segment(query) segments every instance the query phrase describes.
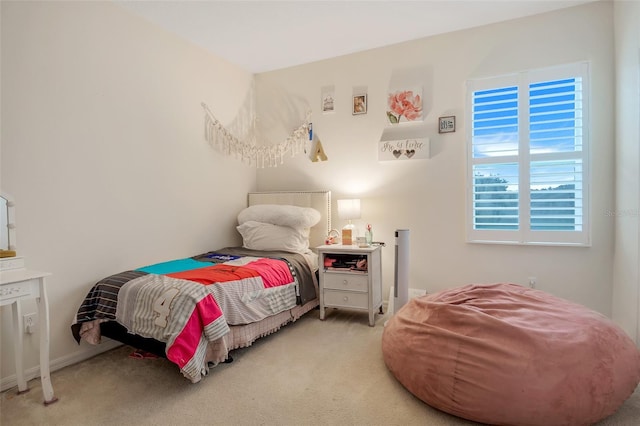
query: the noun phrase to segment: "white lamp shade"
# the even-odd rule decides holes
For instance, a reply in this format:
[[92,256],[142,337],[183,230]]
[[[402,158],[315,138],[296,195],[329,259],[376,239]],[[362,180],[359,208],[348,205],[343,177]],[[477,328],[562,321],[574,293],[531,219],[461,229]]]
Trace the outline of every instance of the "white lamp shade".
[[360,199],[343,199],[337,201],[338,210],[338,214],[340,218],[346,220],[359,219],[361,216]]

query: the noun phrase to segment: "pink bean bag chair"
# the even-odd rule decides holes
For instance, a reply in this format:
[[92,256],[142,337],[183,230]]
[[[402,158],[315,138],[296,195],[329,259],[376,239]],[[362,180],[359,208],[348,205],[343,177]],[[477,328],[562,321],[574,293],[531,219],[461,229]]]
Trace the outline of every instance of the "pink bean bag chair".
[[418,398],[437,409],[474,421],[497,425],[590,425],[614,413],[633,392],[640,381],[640,351],[626,333],[606,317],[585,307],[553,296],[544,292],[512,284],[496,284],[486,286],[470,285],[412,299],[389,320],[383,332],[382,347],[385,364],[399,382]]

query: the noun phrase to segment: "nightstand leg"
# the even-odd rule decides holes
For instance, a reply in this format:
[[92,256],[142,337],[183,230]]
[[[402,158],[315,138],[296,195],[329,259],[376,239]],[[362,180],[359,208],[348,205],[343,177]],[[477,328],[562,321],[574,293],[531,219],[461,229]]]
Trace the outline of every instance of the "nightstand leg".
[[375,325],[375,313],[373,309],[369,311],[369,326],[372,327]]

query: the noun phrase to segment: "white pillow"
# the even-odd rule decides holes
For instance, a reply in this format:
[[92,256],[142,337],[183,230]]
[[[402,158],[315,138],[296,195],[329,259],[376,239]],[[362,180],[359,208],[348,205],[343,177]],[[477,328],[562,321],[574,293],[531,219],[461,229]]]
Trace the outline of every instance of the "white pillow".
[[296,229],[286,226],[275,225],[270,223],[263,223],[255,221],[247,221],[237,227],[238,232],[242,235],[243,241],[243,247],[256,250],[273,250],[284,251],[303,254],[310,252],[309,245],[309,228],[304,228]]
[[247,207],[238,214],[238,223],[242,224],[248,221],[253,221],[272,224],[282,226],[286,226],[297,229],[314,227],[320,220],[322,215],[314,208],[289,205],[259,204]]

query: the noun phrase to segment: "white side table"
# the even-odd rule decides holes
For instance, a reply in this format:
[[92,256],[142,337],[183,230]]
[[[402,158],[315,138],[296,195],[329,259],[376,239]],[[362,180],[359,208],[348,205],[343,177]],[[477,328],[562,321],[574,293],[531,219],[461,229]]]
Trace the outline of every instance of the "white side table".
[[24,374],[23,357],[23,335],[24,329],[20,301],[26,299],[36,299],[40,324],[40,373],[45,405],[52,404],[58,400],[54,395],[50,377],[49,345],[50,339],[49,311],[45,285],[45,278],[51,273],[32,271],[25,269],[12,269],[0,271],[0,306],[12,305],[13,321],[13,330],[15,345],[16,374],[18,386],[18,395],[29,390]]
[[[320,319],[324,320],[326,307],[366,310],[369,315],[369,325],[373,327],[375,323],[375,314],[378,309],[382,315],[381,246],[360,247],[353,245],[324,245],[316,248],[319,255],[319,282],[320,304]],[[339,258],[348,262],[363,259],[367,259],[367,269],[362,271],[356,271],[345,268],[334,268],[325,266],[326,257]]]

